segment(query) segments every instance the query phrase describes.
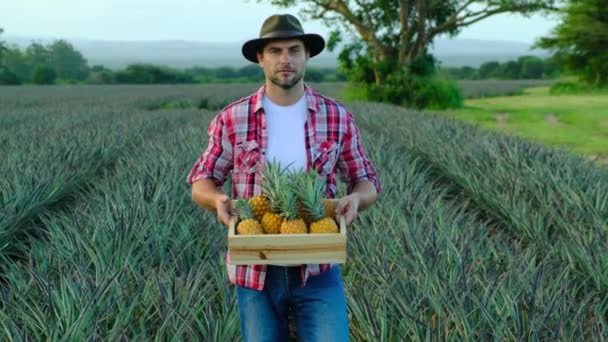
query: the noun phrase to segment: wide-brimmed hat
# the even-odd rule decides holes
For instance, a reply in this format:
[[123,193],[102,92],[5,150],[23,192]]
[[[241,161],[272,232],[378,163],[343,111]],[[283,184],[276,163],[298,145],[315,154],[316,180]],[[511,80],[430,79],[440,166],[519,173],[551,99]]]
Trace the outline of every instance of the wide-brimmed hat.
[[311,33],[305,33],[299,21],[295,16],[289,14],[271,15],[265,20],[260,31],[259,38],[250,40],[244,43],[242,47],[242,54],[248,60],[254,63],[258,63],[257,57],[256,53],[262,50],[265,44],[271,41],[276,40],[297,38],[303,41],[310,53],[310,57],[317,55],[325,48],[325,41],[320,35]]

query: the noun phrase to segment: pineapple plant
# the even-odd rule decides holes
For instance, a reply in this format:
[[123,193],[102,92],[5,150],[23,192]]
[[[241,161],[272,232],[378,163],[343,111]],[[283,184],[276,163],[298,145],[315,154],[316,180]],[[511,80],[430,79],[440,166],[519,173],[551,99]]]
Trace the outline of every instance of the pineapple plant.
[[278,162],[273,161],[268,163],[263,175],[262,192],[263,190],[264,195],[268,202],[267,208],[261,219],[262,228],[266,234],[280,234],[280,229],[283,219],[278,213],[278,194],[281,190],[281,186],[285,183],[282,179],[284,176],[284,171]]
[[264,232],[259,222],[255,218],[254,214],[253,209],[248,201],[244,199],[237,199],[235,204],[240,220],[236,228],[238,234],[242,235],[246,235],[263,234]]
[[300,191],[298,196],[300,201],[310,217],[310,233],[338,233],[338,227],[332,216],[328,217],[327,214],[326,203],[332,201],[326,201],[324,198],[324,185],[318,177],[317,172],[313,171],[303,174],[296,179],[297,186]]

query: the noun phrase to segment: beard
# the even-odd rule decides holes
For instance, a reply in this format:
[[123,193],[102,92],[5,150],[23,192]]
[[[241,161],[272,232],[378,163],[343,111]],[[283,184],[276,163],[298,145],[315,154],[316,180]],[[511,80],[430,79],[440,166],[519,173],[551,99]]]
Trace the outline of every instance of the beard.
[[297,84],[303,79],[304,71],[299,71],[301,72],[295,72],[290,78],[286,78],[282,79],[275,75],[270,78],[270,81],[274,84],[280,87],[285,90],[288,90],[292,88]]

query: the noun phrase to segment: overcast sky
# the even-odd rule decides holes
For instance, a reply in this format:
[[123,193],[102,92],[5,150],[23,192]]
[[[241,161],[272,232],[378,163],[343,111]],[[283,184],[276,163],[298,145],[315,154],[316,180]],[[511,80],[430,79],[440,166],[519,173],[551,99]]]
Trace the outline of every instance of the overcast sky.
[[[84,38],[108,40],[187,40],[217,42],[239,42],[257,36],[262,22],[270,14],[287,12],[265,3],[259,4],[254,0],[180,0],[176,1],[162,0],[3,0],[0,9],[0,27],[4,28],[6,35],[16,35],[41,38]],[[514,41],[531,43],[537,38],[550,32],[557,22],[555,18],[545,18],[539,15],[529,18],[513,15],[501,15],[486,19],[464,30],[458,37],[463,38]],[[303,22],[304,30],[325,35],[329,30],[319,22]],[[296,9],[290,13],[297,14]]]

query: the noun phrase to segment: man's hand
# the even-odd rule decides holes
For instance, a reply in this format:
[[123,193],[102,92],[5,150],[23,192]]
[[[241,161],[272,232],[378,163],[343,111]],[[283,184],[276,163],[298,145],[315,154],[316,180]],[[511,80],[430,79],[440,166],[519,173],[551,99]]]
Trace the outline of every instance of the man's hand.
[[359,193],[352,193],[342,198],[337,201],[336,209],[335,210],[337,215],[344,215],[346,224],[349,225],[354,221],[357,216],[361,199]]
[[348,195],[338,200],[337,199],[336,211],[335,209],[337,215],[343,215],[347,225],[351,224],[357,216],[358,212],[368,208],[376,202],[377,198],[377,193],[375,187],[370,181],[365,180],[357,183],[355,185],[352,192]]
[[229,226],[230,219],[232,215],[232,207],[230,198],[226,195],[220,195],[216,200],[215,205],[219,221],[226,226]]
[[229,226],[230,219],[233,211],[232,208],[232,202],[229,196],[228,196],[219,190],[211,179],[204,178],[192,184],[192,197],[193,201],[203,208],[216,212],[219,220],[224,225]]

